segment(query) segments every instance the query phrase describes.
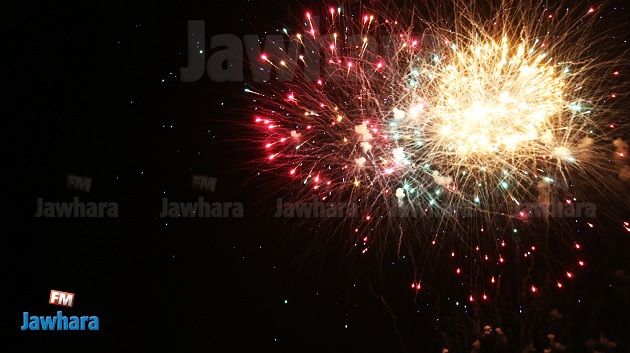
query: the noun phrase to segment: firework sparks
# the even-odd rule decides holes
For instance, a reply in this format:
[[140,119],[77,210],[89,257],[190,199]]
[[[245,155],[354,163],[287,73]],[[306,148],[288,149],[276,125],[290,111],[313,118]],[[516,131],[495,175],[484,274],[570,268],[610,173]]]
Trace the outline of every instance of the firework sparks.
[[[313,82],[299,79],[273,88],[278,90],[257,103],[256,124],[263,128],[266,159],[283,174],[295,179],[308,195],[314,193],[325,199],[350,200],[359,204],[366,214],[383,216],[374,218],[383,223],[401,223],[400,219],[384,221],[399,212],[439,212],[436,222],[439,229],[453,229],[460,224],[459,215],[467,211],[482,218],[482,223],[491,224],[494,217],[503,216],[513,235],[518,237],[518,227],[512,227],[512,222],[528,222],[531,211],[518,209],[529,203],[542,204],[547,209],[556,195],[575,194],[571,180],[598,166],[605,157],[600,146],[611,141],[602,131],[598,111],[601,97],[611,97],[610,91],[603,91],[602,71],[610,69],[597,62],[590,51],[576,48],[590,48],[589,38],[576,29],[575,21],[587,21],[596,8],[577,9],[581,16],[550,16],[547,11],[516,5],[496,7],[492,16],[485,20],[468,7],[456,2],[457,12],[451,26],[436,25],[444,21],[417,20],[423,35],[413,33],[415,27],[384,15],[364,14],[355,21],[343,7],[328,9],[329,28],[319,31],[311,12],[305,13],[303,33],[290,37],[303,46],[307,35],[318,40],[327,56],[325,74]],[[263,53],[261,62],[277,70],[294,69],[305,57],[275,58]],[[479,256],[486,262],[493,257],[498,267],[507,260],[501,252],[507,243],[500,242]],[[627,155],[627,143],[615,139],[619,159]],[[462,276],[466,271],[456,265],[455,276]],[[536,250],[534,246],[522,256],[531,258]],[[538,286],[531,283],[530,292],[537,293]],[[386,43],[378,44],[375,38],[387,38]],[[466,247],[479,238],[471,237]],[[482,293],[470,297],[471,302]]]

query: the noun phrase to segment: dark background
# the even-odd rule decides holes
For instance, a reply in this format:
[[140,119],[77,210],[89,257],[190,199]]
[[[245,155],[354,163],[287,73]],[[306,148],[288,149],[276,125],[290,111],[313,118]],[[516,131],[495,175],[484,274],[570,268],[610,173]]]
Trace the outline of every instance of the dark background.
[[[452,304],[459,291],[442,289],[441,295],[418,295],[408,289],[412,273],[405,261],[381,271],[368,262],[350,261],[335,239],[323,246],[312,240],[329,231],[314,225],[278,221],[271,218],[278,190],[268,189],[269,182],[252,161],[260,157],[248,137],[250,97],[243,93],[244,83],[214,83],[205,76],[195,83],[180,83],[179,69],[187,64],[186,21],[193,19],[206,20],[206,46],[212,34],[263,34],[285,26],[294,27],[304,8],[322,9],[309,3],[234,0],[177,2],[160,1],[132,2],[23,3],[17,11],[7,13],[10,35],[5,38],[8,99],[3,113],[9,181],[2,261],[3,302],[0,352],[68,351],[105,352],[142,352],[160,349],[175,351],[380,352],[439,352],[446,346],[453,352],[466,351],[479,332],[477,323],[501,325],[512,343],[507,351],[518,351],[528,337],[544,348],[548,331],[555,333],[575,351],[590,351],[585,342],[603,335],[619,343],[616,352],[629,352],[628,235],[618,230],[606,235],[604,245],[594,247],[590,262],[596,264],[558,299],[552,294],[545,302],[532,303],[538,310],[518,314],[517,299],[481,318]],[[63,313],[100,316],[101,332],[20,332],[22,311],[48,316],[58,309],[47,303],[51,288],[76,293],[75,305]],[[211,201],[236,201],[245,204],[244,219],[165,220],[158,217],[162,197],[192,201],[200,195]],[[38,196],[51,201],[70,201],[74,195],[86,201],[118,201],[119,219],[38,219],[33,216]],[[622,1],[611,1],[602,23],[628,27]],[[191,173],[217,177],[217,192],[203,193],[190,188]],[[91,193],[82,193],[66,189],[66,174],[84,175],[93,178]],[[546,315],[552,307],[559,307],[565,319],[550,323]],[[487,351],[500,350],[492,341],[484,346]]]

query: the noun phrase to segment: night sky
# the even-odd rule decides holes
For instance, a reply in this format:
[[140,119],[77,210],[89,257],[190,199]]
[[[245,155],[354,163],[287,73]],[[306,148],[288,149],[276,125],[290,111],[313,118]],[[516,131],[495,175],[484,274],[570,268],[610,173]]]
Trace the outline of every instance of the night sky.
[[[385,247],[380,261],[356,255],[334,223],[273,218],[277,198],[288,194],[274,175],[265,174],[258,161],[265,158],[252,137],[251,96],[245,94],[250,72],[245,63],[245,82],[212,82],[206,74],[197,82],[182,82],[179,70],[187,65],[187,20],[205,20],[206,46],[213,35],[228,33],[236,35],[275,33],[279,28],[294,25],[304,9],[322,10],[317,2],[219,0],[185,2],[147,1],[143,2],[23,3],[10,17],[5,69],[8,99],[5,105],[5,150],[11,163],[4,171],[8,175],[3,254],[3,301],[0,352],[68,351],[103,352],[146,352],[161,349],[177,352],[403,352],[469,352],[474,341],[481,338],[481,352],[521,352],[531,341],[539,352],[548,347],[550,332],[571,352],[630,352],[630,234],[618,225],[629,220],[627,206],[615,207],[602,201],[612,220],[586,240],[589,267],[566,289],[523,300],[523,293],[508,293],[482,308],[465,304],[467,296],[458,284],[445,278],[450,271],[437,264],[424,273],[429,289],[420,293],[408,287],[415,276],[408,255],[398,258],[395,249]],[[69,315],[99,315],[102,330],[94,332],[20,332],[23,311],[48,316],[61,309],[47,303],[51,288],[76,293],[74,308],[62,308]],[[202,219],[160,218],[162,199],[193,202],[201,196],[207,201],[242,203],[244,216]],[[117,202],[119,215],[115,218],[36,218],[37,199],[71,202],[75,196],[86,202]],[[628,10],[622,0],[607,2],[599,25],[617,29],[620,53],[628,49]],[[192,174],[216,178],[215,192],[201,191],[191,187]],[[68,189],[68,174],[92,178],[90,192]],[[492,325],[493,334],[483,336],[483,325]]]

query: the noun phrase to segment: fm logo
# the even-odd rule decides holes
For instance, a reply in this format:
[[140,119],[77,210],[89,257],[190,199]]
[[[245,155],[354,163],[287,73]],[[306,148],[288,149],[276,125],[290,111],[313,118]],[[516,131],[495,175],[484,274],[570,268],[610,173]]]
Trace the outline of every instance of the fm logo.
[[217,179],[212,177],[209,177],[201,175],[192,175],[192,186],[195,190],[206,191],[214,192],[216,187]]
[[49,304],[52,304],[61,306],[72,307],[75,294],[73,293],[54,290],[50,290]]
[[85,192],[90,192],[91,187],[92,183],[92,178],[81,176],[69,174],[67,176],[67,189]]

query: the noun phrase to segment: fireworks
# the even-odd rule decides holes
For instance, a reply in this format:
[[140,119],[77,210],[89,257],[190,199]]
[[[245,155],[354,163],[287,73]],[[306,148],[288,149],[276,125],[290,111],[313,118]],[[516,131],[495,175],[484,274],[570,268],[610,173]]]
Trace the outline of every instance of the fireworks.
[[[619,75],[606,60],[598,56],[593,35],[585,30],[596,8],[532,7],[508,1],[486,9],[455,2],[450,16],[432,12],[423,17],[413,11],[395,18],[376,12],[357,16],[349,6],[329,8],[322,21],[330,24],[321,31],[312,12],[305,13],[302,31],[287,36],[308,54],[308,41],[318,43],[317,50],[325,54],[323,75],[312,80],[298,77],[292,82],[277,83],[251,92],[258,95],[254,122],[263,130],[263,145],[269,166],[297,184],[302,196],[318,196],[323,202],[351,201],[364,213],[359,225],[351,225],[360,238],[380,224],[390,232],[406,222],[426,230],[414,230],[415,237],[455,247],[449,237],[464,229],[462,250],[475,248],[481,261],[503,265],[506,243],[498,238],[517,238],[518,228],[532,216],[531,204],[542,205],[543,216],[549,216],[549,207],[559,198],[563,205],[573,205],[582,195],[573,183],[582,177],[585,183],[600,182],[614,174],[603,163],[613,155],[603,112],[609,111],[602,97],[611,97],[609,78]],[[274,57],[264,52],[260,62],[280,73],[308,67],[305,55]],[[404,221],[392,215],[419,213],[439,216]],[[480,240],[486,224],[494,234],[491,241]],[[523,258],[532,257],[536,246],[532,246]],[[467,272],[456,266],[456,277]],[[531,293],[536,293],[539,287],[530,283]],[[623,159],[627,153],[617,151],[617,158]],[[418,281],[411,286],[420,289]]]

